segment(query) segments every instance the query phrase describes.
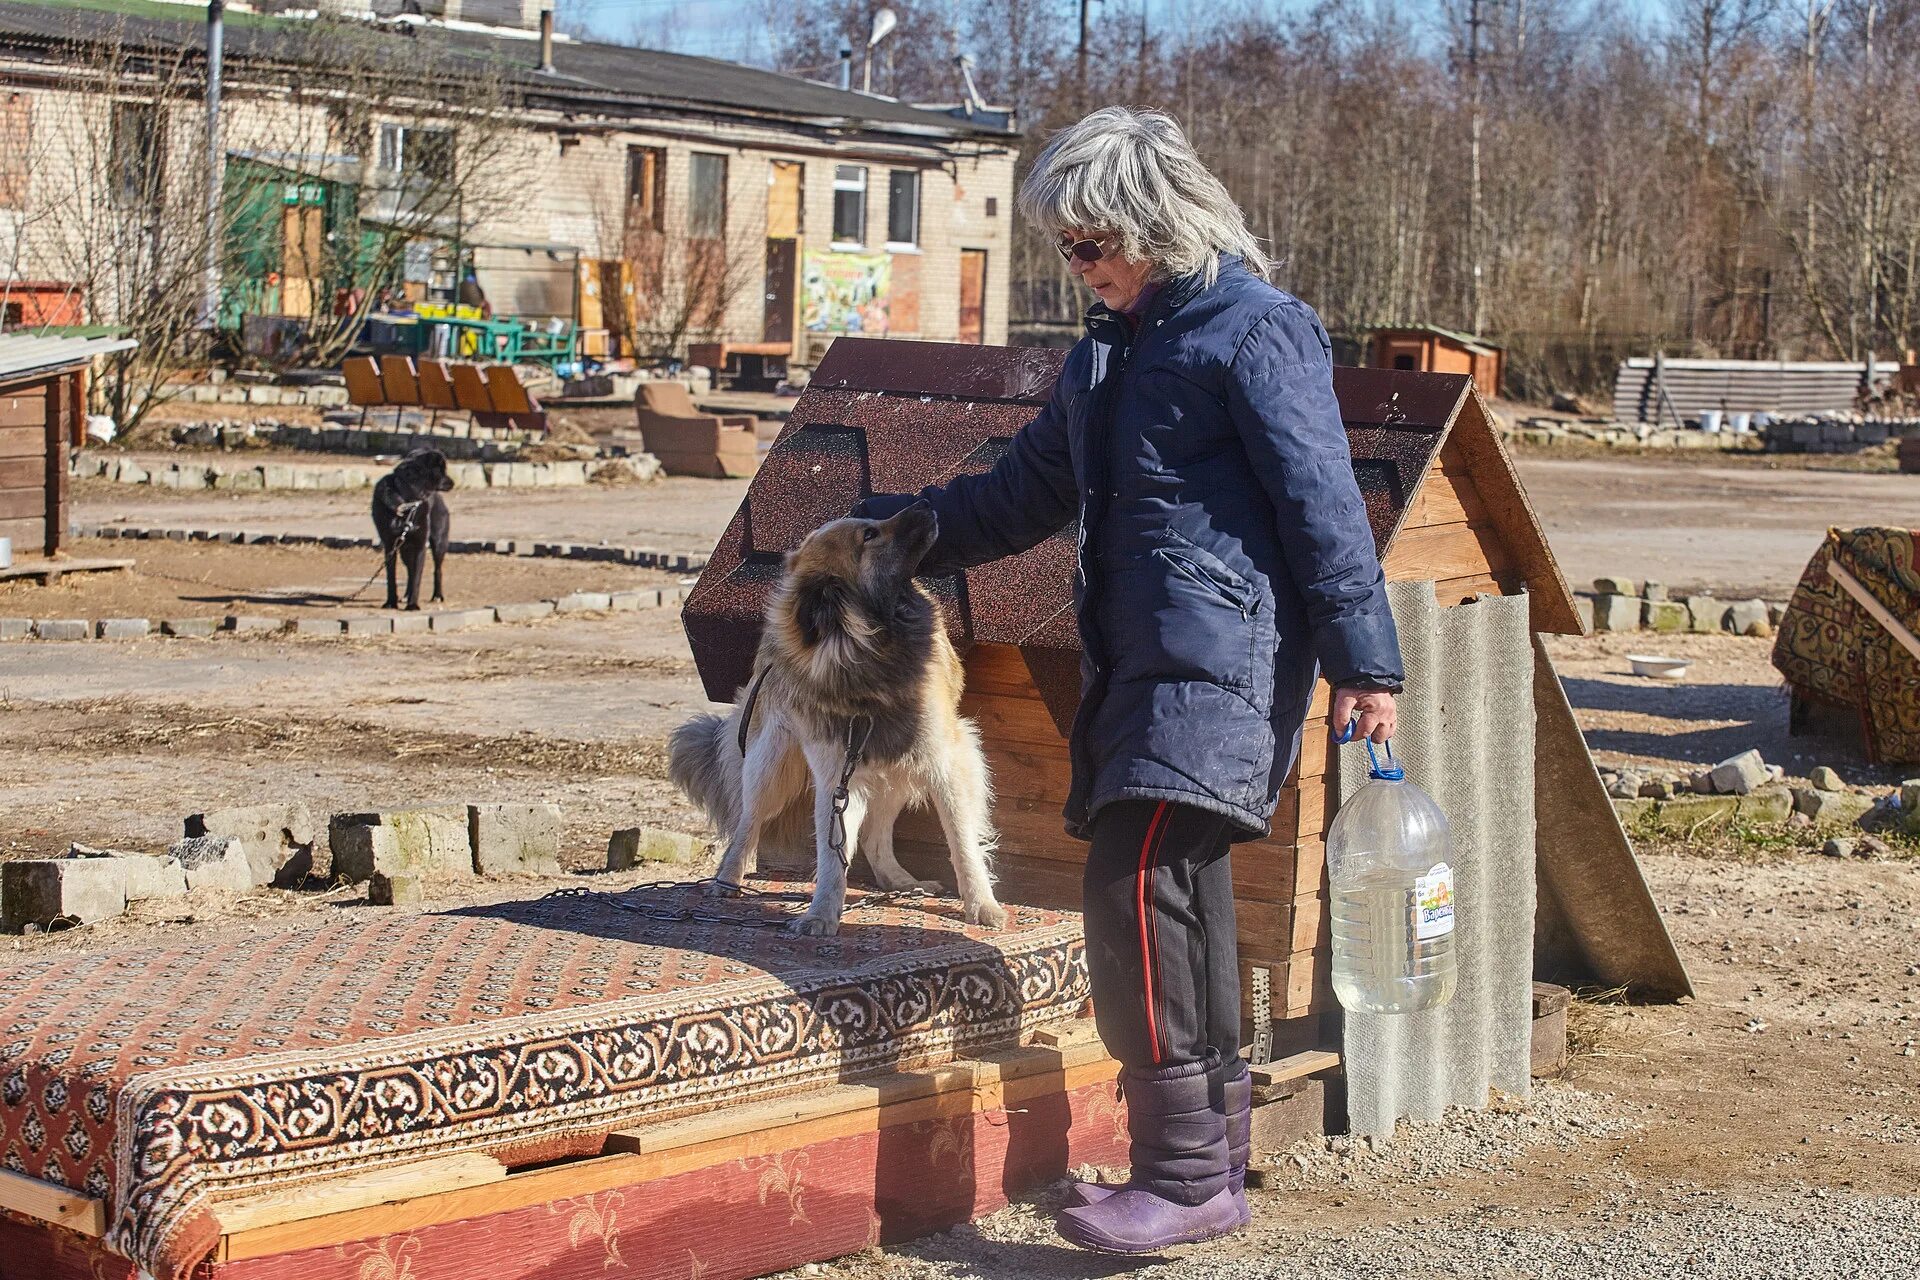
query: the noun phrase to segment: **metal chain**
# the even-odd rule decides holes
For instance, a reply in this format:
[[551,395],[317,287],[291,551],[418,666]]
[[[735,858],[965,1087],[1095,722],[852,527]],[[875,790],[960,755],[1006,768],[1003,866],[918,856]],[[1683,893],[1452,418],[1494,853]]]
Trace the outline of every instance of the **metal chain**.
[[[405,521],[399,533],[394,539],[396,550],[411,531],[415,512],[425,504],[425,498],[408,503],[399,504],[397,510],[404,515]],[[350,603],[355,600],[378,578],[385,568],[385,551],[382,547],[380,557],[380,561],[371,575],[349,596],[335,598],[339,603]]]
[[850,781],[862,760],[874,725],[871,716],[857,716],[848,721],[846,758],[838,785],[832,794],[828,836],[829,848],[840,861],[844,871],[850,871],[851,855],[847,847],[845,814],[850,802]]
[[[582,885],[552,890],[544,898],[591,897],[612,908],[658,922],[729,926],[750,929],[783,929],[801,913],[794,910],[771,916],[747,916],[726,910],[710,899],[703,906],[674,906],[644,897],[721,882],[712,876],[692,881],[658,881],[639,884],[611,894]],[[915,888],[869,893],[845,904],[842,915],[929,896],[924,889]],[[734,887],[740,897],[804,907],[811,902],[811,894],[800,891],[765,891],[743,885]]]

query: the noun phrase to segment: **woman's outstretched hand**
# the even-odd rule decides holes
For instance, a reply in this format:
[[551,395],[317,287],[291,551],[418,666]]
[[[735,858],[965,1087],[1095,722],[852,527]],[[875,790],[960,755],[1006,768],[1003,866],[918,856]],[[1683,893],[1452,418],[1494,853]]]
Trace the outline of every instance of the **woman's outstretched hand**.
[[1343,741],[1356,741],[1366,738],[1383,745],[1393,736],[1397,726],[1397,710],[1394,693],[1361,689],[1335,689],[1333,697],[1331,720],[1337,737],[1357,720],[1352,735]]

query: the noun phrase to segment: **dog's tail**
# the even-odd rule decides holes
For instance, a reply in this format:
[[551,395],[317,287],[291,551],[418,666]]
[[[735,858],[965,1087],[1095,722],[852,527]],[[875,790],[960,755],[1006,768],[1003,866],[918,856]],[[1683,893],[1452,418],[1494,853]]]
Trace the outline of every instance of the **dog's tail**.
[[738,822],[742,759],[734,740],[733,718],[702,712],[674,730],[669,739],[669,777],[689,798],[702,807],[723,837],[733,831]]

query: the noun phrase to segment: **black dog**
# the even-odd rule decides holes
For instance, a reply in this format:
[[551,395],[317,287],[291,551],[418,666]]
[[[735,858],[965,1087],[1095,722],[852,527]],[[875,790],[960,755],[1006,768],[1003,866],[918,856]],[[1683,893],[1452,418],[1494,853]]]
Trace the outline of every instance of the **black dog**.
[[442,568],[450,537],[450,512],[440,493],[453,488],[444,455],[434,448],[413,451],[373,487],[372,517],[383,549],[388,590],[384,608],[400,608],[396,587],[396,557],[404,554],[407,568],[407,610],[417,610],[427,551],[431,548],[433,563],[433,589],[430,602],[443,602]]

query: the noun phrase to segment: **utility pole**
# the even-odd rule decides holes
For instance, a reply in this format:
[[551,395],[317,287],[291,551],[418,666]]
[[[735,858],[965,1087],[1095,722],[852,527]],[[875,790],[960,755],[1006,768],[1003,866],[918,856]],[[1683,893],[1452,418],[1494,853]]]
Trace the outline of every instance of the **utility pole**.
[[220,306],[222,237],[221,233],[224,166],[221,112],[225,0],[207,0],[207,79],[205,97],[207,124],[206,148],[208,169],[205,216],[207,236],[204,291],[201,320],[205,330],[211,333],[217,328]]
[[1079,96],[1079,105],[1084,108],[1086,98],[1088,41],[1089,35],[1089,15],[1091,0],[1079,0],[1079,28],[1076,58],[1076,83]]
[[1467,246],[1470,269],[1469,295],[1470,331],[1477,335],[1484,331],[1486,324],[1483,284],[1481,221],[1482,184],[1481,155],[1483,125],[1482,84],[1479,61],[1482,18],[1482,0],[1469,0],[1467,64],[1470,100],[1470,175]]

